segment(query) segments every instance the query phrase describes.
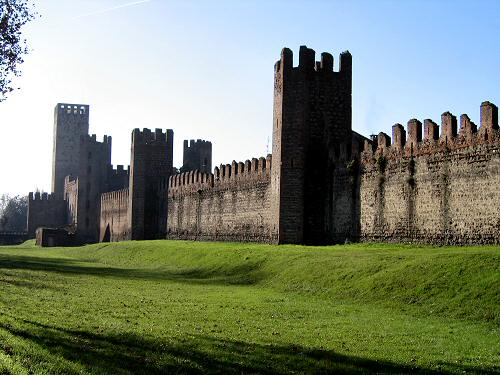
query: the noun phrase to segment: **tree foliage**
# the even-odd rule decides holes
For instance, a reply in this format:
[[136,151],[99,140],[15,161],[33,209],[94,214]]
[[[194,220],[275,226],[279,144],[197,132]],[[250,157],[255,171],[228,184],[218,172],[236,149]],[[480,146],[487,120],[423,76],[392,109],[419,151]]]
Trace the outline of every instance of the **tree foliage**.
[[12,197],[6,194],[0,196],[0,231],[25,231],[27,224],[27,218],[28,204],[26,196],[16,196]]
[[21,29],[28,22],[33,19],[35,15],[30,0],[0,0],[0,102],[5,100],[7,95],[14,90],[12,86],[12,78],[20,75],[20,70],[19,65],[24,62],[23,56],[29,52],[26,41],[22,36]]

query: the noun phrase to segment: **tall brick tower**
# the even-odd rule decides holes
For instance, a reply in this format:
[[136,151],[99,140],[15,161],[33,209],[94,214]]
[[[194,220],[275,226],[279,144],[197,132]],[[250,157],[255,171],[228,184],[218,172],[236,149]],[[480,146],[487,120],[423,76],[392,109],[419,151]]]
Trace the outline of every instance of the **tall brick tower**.
[[271,179],[274,199],[272,205],[271,214],[277,226],[276,230],[279,243],[306,243],[313,244],[333,242],[334,233],[346,230],[335,228],[336,204],[334,194],[336,159],[341,154],[350,154],[352,139],[351,116],[352,59],[350,53],[345,52],[340,55],[340,66],[338,72],[333,70],[333,57],[328,53],[321,53],[321,61],[315,62],[315,52],[305,46],[300,46],[298,67],[293,66],[293,52],[285,47],[282,51],[281,58],[275,65],[272,174]]
[[57,103],[54,111],[53,150],[52,177],[52,191],[57,199],[63,199],[64,193],[64,183],[66,175],[78,175],[80,163],[80,140],[82,136],[87,136],[89,129],[89,105]]
[[191,140],[188,144],[188,140],[184,140],[183,155],[183,167],[181,168],[181,172],[186,172],[191,171],[198,170],[203,173],[212,173],[212,143],[208,141],[198,139],[197,141]]
[[160,194],[162,181],[168,181],[173,169],[173,132],[170,128],[164,134],[160,128],[152,132],[148,129],[134,129],[132,136],[129,192],[129,222],[131,226],[131,240],[155,239],[161,238],[167,228],[160,228],[165,221],[160,212],[160,207],[166,206],[167,195]]

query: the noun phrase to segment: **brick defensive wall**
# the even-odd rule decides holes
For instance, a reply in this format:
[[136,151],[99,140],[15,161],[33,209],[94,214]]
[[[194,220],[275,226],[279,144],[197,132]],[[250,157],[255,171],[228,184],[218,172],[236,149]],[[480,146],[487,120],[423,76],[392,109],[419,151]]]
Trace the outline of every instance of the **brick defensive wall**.
[[254,159],[243,162],[222,165],[214,169],[214,173],[204,173],[197,171],[187,172],[171,176],[168,183],[168,225],[167,238],[174,239],[187,239],[233,241],[276,242],[275,227],[271,220],[270,212],[271,194],[270,182],[272,159],[270,154],[267,158]]
[[100,242],[109,242],[129,240],[131,237],[130,229],[131,227],[129,219],[129,192],[128,188],[105,193],[101,195],[100,230]]
[[30,192],[28,196],[28,223],[27,225],[29,238],[34,238],[36,233],[36,228],[43,226],[56,228],[66,224],[66,202],[62,199],[57,198],[56,194],[40,193],[38,192],[34,193]]
[[441,117],[441,135],[438,126],[431,120],[425,120],[422,134],[422,123],[414,118],[408,122],[407,133],[401,124],[393,125],[392,144],[390,137],[383,132],[378,135],[376,145],[367,141],[362,155],[361,196],[361,241],[437,243],[435,244],[500,244],[500,189],[500,132],[498,128],[498,109],[493,103],[485,102],[481,105],[479,130],[466,114],[460,117],[460,129],[457,129],[457,118],[447,111]]

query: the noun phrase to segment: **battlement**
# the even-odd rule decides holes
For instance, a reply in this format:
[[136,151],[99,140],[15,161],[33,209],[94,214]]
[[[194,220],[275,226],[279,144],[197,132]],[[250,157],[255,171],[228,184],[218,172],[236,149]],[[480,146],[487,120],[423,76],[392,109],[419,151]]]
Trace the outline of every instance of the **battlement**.
[[169,195],[180,192],[184,193],[197,191],[201,189],[211,189],[214,185],[214,175],[210,173],[203,173],[197,170],[182,173],[170,176],[168,183],[169,189]]
[[89,112],[89,105],[78,104],[58,103],[56,106],[56,110],[59,115],[85,116],[87,116],[88,118]]
[[209,141],[208,141],[200,139],[195,140],[191,139],[188,143],[188,140],[184,140],[184,149],[200,147],[205,147],[210,146],[213,144]]
[[365,140],[364,157],[366,161],[374,156],[389,155],[415,156],[439,152],[500,142],[500,133],[498,123],[498,106],[486,101],[481,104],[480,113],[480,129],[472,122],[467,114],[460,115],[460,128],[458,129],[457,117],[448,111],[441,114],[441,127],[429,119],[424,120],[424,125],[422,130],[422,123],[416,119],[408,120],[406,132],[402,124],[395,124],[392,128],[392,145],[391,138],[385,133],[381,132],[377,137],[377,144]]
[[181,173],[170,177],[168,182],[169,190],[169,196],[174,196],[178,194],[187,194],[203,190],[215,188],[216,189],[222,189],[230,187],[238,188],[239,185],[269,180],[272,162],[272,155],[269,154],[266,158],[262,157],[242,162],[238,162],[234,161],[230,164],[222,164],[218,167],[214,167],[214,173],[204,173],[197,170]]
[[196,140],[184,140],[183,149],[183,165],[181,169],[182,172],[186,172],[191,171],[198,170],[205,173],[210,173],[212,166],[212,143],[205,140],[198,139]]
[[28,195],[28,200],[32,202],[35,201],[53,201],[57,200],[56,195],[53,193],[49,193],[51,194],[44,192],[43,193],[37,192],[30,192]]
[[339,60],[339,68],[338,72],[334,72],[334,57],[329,53],[325,52],[321,53],[321,57],[320,61],[315,61],[315,51],[304,45],[299,48],[299,61],[298,66],[294,67],[293,54],[292,50],[286,47],[282,49],[280,61],[278,60],[275,65],[275,72],[292,70],[305,71],[328,72],[347,74],[351,74],[352,70],[352,55],[347,51],[341,52]]
[[104,134],[102,142],[97,140],[97,138],[96,134],[91,134],[93,135],[87,135],[84,137],[82,137],[82,142],[86,142],[85,141],[95,144],[105,144],[111,146],[112,144],[112,137]]
[[118,190],[104,193],[101,196],[101,206],[104,207],[109,204],[113,204],[116,202],[127,202],[128,205],[129,193],[129,189],[127,188],[126,188]]
[[157,128],[153,131],[145,127],[142,131],[137,128],[132,131],[132,144],[150,144],[162,142],[173,142],[173,129],[167,129],[166,132],[163,132],[162,129]]
[[222,164],[214,169],[214,177],[215,181],[241,180],[255,177],[256,175],[269,174],[272,162],[272,156],[270,153],[267,158],[261,157],[259,159],[253,158],[244,162],[238,162],[234,161],[230,164]]
[[116,165],[116,167],[111,166],[110,171],[110,175],[113,176],[118,176],[129,175],[130,171],[130,166],[127,166],[127,169],[124,168],[124,165]]

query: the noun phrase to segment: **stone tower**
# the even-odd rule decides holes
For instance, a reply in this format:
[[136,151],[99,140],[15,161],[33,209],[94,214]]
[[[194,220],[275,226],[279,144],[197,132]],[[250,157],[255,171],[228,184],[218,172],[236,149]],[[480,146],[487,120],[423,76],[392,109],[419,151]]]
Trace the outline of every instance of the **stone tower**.
[[198,139],[197,141],[191,140],[188,144],[188,140],[184,140],[183,157],[183,167],[181,168],[181,172],[186,172],[191,171],[198,170],[203,173],[212,173],[212,143],[208,141]]
[[166,206],[167,195],[162,193],[162,182],[167,181],[172,173],[173,165],[173,132],[170,128],[164,134],[160,128],[152,132],[148,129],[134,129],[132,136],[129,193],[129,221],[131,228],[131,240],[137,240],[163,238],[167,226],[162,227],[166,220],[161,208]]
[[89,105],[58,103],[55,108],[54,113],[53,148],[52,179],[52,191],[55,195],[55,199],[63,199],[64,193],[64,185],[65,177],[69,175],[78,176],[80,164],[80,138],[87,135],[89,130]]
[[[101,194],[107,190],[108,173],[111,166],[111,159],[112,137],[104,135],[102,143],[96,139],[96,135],[86,135],[80,139],[80,153],[79,157],[80,161],[78,172],[75,176],[68,176],[65,188],[65,199],[69,202],[74,198],[76,205],[76,209],[71,210],[70,223],[76,226],[77,230],[77,238],[80,243],[89,243],[98,242],[99,236],[100,210],[100,202]],[[71,178],[76,178],[75,183],[74,190],[70,192],[72,184],[68,184]]]
[[337,228],[338,202],[334,195],[337,190],[338,176],[337,160],[342,157],[346,159],[350,158],[352,140],[351,115],[352,58],[349,52],[341,53],[338,72],[333,70],[333,57],[328,53],[321,53],[321,61],[315,61],[315,52],[305,46],[300,46],[298,67],[293,67],[293,52],[285,47],[282,51],[281,58],[275,65],[272,172],[271,179],[274,198],[271,209],[271,214],[277,226],[276,230],[279,243],[298,243],[315,244],[336,241],[335,233],[344,233],[346,228]]

